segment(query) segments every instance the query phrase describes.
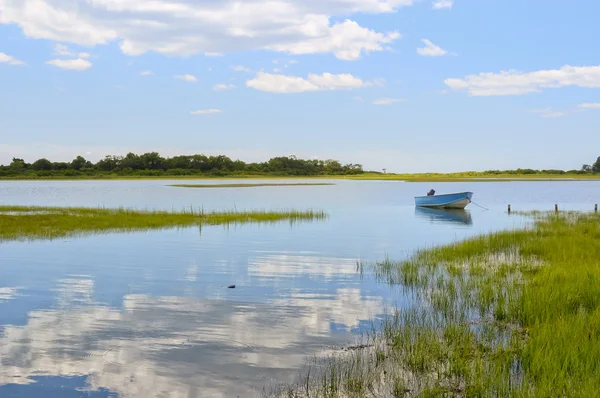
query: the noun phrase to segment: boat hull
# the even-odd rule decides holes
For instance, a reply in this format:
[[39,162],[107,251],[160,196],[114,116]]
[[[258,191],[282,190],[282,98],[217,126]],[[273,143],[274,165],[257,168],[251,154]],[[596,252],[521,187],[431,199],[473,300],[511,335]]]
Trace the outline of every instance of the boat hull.
[[439,195],[415,197],[415,205],[419,207],[449,209],[464,209],[471,201],[473,194],[472,192],[461,192],[463,193],[458,193]]

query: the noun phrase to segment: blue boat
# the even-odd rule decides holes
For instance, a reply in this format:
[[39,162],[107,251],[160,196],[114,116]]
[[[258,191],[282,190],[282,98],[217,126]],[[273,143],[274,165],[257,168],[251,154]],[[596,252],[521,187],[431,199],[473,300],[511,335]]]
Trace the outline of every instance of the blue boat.
[[473,194],[472,192],[463,192],[459,193],[455,193],[439,195],[432,195],[415,197],[415,205],[420,207],[454,209],[464,209],[471,201]]

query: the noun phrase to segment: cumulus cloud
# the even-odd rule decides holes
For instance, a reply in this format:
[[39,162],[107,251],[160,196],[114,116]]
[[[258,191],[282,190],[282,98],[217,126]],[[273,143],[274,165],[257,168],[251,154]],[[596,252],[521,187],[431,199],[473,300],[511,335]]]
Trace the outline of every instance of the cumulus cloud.
[[600,66],[574,66],[566,65],[559,69],[553,70],[543,70],[532,72],[524,72],[512,70],[498,73],[483,73],[476,75],[469,75],[462,79],[452,78],[444,81],[447,86],[456,91],[466,90],[472,96],[493,96],[520,95],[542,91],[543,88],[557,88],[569,86],[575,86],[585,88],[600,88]]
[[600,103],[584,103],[577,106],[581,109],[599,109],[600,111]]
[[424,56],[442,56],[447,54],[447,51],[442,49],[442,48],[434,44],[429,40],[425,39],[422,39],[422,41],[425,45],[425,47],[417,49],[418,54]]
[[349,20],[345,20],[344,22],[337,24],[330,28],[328,33],[300,41],[296,41],[292,43],[285,43],[266,46],[267,49],[299,55],[310,54],[329,53],[333,53],[338,59],[350,61],[359,59],[364,51],[366,53],[377,51],[382,51],[386,49],[384,44],[388,44],[402,37],[398,32],[381,33],[359,26],[356,22]]
[[47,61],[46,64],[50,65],[66,70],[83,71],[88,69],[92,67],[92,63],[90,61],[80,58],[76,59],[67,60],[61,59],[56,59]]
[[236,88],[236,86],[232,84],[227,84],[223,83],[221,84],[217,84],[213,86],[213,90],[217,91],[221,91],[230,90]]
[[4,53],[0,52],[0,63],[6,63],[10,65],[17,66],[22,66],[27,65],[22,61],[17,59]]
[[453,0],[438,0],[433,2],[433,9],[439,10],[442,9],[451,9],[453,6]]
[[196,110],[191,112],[191,115],[204,115],[213,114],[222,113],[222,110],[216,109],[199,109],[201,110]]
[[174,76],[174,78],[188,82],[195,83],[199,81],[198,78],[193,75],[189,74],[186,74],[182,75],[178,75]]
[[350,74],[338,74],[324,73],[321,75],[313,74],[309,74],[307,78],[301,77],[278,74],[272,74],[263,72],[259,72],[254,79],[246,81],[246,86],[252,88],[262,91],[274,93],[296,93],[312,91],[355,89],[368,86],[372,84],[371,82],[366,82]]
[[390,105],[396,103],[402,102],[406,102],[406,100],[405,99],[393,98],[382,98],[374,101],[373,100],[373,104],[378,105]]
[[350,19],[340,22],[334,22],[336,17],[345,17],[365,13],[377,14],[394,12],[401,7],[412,5],[413,0],[259,0],[241,2],[237,0],[155,0],[151,1],[131,0],[43,0],[21,1],[0,0],[0,23],[18,25],[27,37],[52,40],[89,46],[104,45],[113,42],[119,43],[122,51],[129,55],[140,55],[150,51],[168,55],[186,56],[196,54],[212,55],[220,53],[267,49],[293,54],[331,53],[340,59],[349,60],[356,59],[365,53],[385,50],[387,45],[401,36],[396,32],[378,32],[361,26]]
[[149,70],[144,71],[140,72],[140,75],[143,76],[152,76],[153,74],[153,72]]

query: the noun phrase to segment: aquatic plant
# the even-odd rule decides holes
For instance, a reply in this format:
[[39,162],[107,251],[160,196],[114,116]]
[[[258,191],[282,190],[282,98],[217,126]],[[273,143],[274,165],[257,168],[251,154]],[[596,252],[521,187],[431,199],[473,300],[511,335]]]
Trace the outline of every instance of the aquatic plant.
[[135,231],[166,228],[211,225],[222,225],[252,223],[262,223],[286,221],[293,222],[326,219],[326,214],[321,211],[297,211],[293,210],[280,212],[260,210],[252,211],[207,211],[192,208],[169,212],[156,210],[144,211],[122,208],[115,209],[99,208],[26,207],[17,206],[0,206],[0,241],[15,240],[48,239],[85,234],[112,232]]
[[408,260],[397,262],[388,259],[372,265],[377,279],[401,287],[401,292],[413,299],[415,305],[397,309],[370,333],[362,349],[339,354],[313,364],[313,371],[293,385],[270,391],[265,395],[284,397],[440,397],[461,396],[572,397],[595,396],[600,389],[600,218],[597,214],[568,213],[560,214],[534,213],[535,223],[526,229],[498,232],[437,248],[424,249]]

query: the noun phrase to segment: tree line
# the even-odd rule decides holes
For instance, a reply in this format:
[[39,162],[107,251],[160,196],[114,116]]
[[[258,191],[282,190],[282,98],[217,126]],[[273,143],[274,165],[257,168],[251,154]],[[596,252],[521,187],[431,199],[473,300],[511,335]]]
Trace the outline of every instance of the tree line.
[[233,160],[225,155],[207,156],[202,154],[186,156],[162,157],[156,152],[150,152],[139,155],[132,153],[122,156],[108,155],[94,164],[80,155],[70,162],[53,162],[45,158],[29,163],[20,158],[13,158],[10,164],[0,166],[0,177],[43,177],[130,176],[205,176],[255,175],[300,176],[339,175],[355,175],[364,173],[362,165],[358,164],[343,164],[336,160],[310,160],[300,159],[294,156],[280,157],[274,157],[265,162],[255,163],[249,163],[239,160]]
[[584,172],[589,173],[600,173],[600,157],[598,157],[595,163],[591,165],[585,164],[583,165],[581,170]]

